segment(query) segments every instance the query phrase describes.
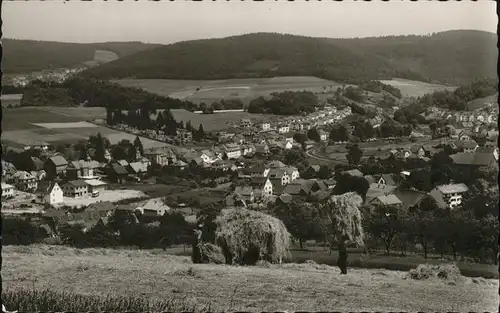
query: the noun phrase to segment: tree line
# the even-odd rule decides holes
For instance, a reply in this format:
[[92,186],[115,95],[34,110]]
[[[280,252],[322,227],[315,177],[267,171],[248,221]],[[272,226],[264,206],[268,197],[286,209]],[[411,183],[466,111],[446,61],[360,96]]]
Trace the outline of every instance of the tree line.
[[263,97],[259,97],[251,101],[247,109],[249,113],[264,113],[280,115],[295,115],[313,113],[319,105],[318,98],[314,93],[307,91],[300,91],[296,92],[292,91],[285,91],[278,93],[272,93],[269,100]]

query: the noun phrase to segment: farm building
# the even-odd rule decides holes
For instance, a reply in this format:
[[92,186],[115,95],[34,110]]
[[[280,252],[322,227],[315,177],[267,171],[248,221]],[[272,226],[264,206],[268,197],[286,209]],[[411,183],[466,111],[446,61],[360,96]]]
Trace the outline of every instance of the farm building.
[[266,198],[272,195],[273,193],[273,188],[272,184],[268,178],[266,177],[252,177],[250,180],[250,186],[255,189],[254,190],[254,195],[257,197]]
[[44,167],[48,177],[50,178],[54,178],[60,175],[66,174],[66,170],[68,166],[68,162],[61,156],[57,155],[59,156],[54,156],[48,159],[45,163]]
[[237,186],[235,189],[234,193],[238,195],[246,202],[254,202],[255,198],[254,192],[251,186]]
[[105,171],[107,175],[109,180],[115,182],[123,182],[128,176],[128,172],[126,168],[116,163],[110,163],[105,169]]
[[24,171],[18,171],[12,177],[15,184],[18,188],[20,190],[28,192],[34,192],[37,188],[37,186],[38,182],[36,176],[28,172]]

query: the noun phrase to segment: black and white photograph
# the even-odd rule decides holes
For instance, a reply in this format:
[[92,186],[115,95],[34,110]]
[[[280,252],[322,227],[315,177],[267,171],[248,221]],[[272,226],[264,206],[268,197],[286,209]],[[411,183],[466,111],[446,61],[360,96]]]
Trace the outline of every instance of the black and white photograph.
[[145,1],[52,1],[2,1],[2,55],[1,122],[2,313],[33,312],[271,312],[326,311],[499,312],[498,74],[497,5],[495,1]]

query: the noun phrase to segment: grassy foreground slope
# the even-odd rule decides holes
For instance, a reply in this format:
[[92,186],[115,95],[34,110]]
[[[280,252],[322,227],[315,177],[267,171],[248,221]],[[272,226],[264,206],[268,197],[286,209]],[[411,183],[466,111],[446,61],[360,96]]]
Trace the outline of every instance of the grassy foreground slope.
[[3,54],[2,67],[4,73],[9,74],[34,72],[52,68],[64,68],[77,66],[94,59],[96,50],[111,51],[122,57],[157,46],[138,42],[113,42],[82,44],[78,43],[69,43],[27,40],[2,39]]
[[477,77],[496,77],[496,69],[497,51],[495,34],[486,32],[461,30],[438,33],[431,36],[396,36],[376,38],[339,39],[316,38],[270,33],[259,33],[216,39],[187,41],[159,47],[138,53],[89,70],[82,75],[106,79],[134,78],[141,79],[196,79],[203,80],[287,76],[314,76],[336,81],[353,81],[377,79],[390,79],[394,77],[440,82],[454,85],[468,82]]
[[383,270],[352,269],[347,276],[340,276],[337,268],[313,264],[294,264],[272,265],[265,267],[251,267],[216,265],[195,265],[186,257],[168,255],[161,251],[115,250],[105,249],[75,249],[57,246],[36,245],[27,247],[7,246],[3,248],[3,290],[28,289],[33,287],[31,280],[36,279],[35,289],[71,292],[85,295],[145,297],[152,300],[181,299],[186,302],[210,306],[212,310],[304,310],[375,311],[495,311],[498,307],[498,281],[470,278],[453,286],[437,280],[420,281],[403,279],[405,273]]

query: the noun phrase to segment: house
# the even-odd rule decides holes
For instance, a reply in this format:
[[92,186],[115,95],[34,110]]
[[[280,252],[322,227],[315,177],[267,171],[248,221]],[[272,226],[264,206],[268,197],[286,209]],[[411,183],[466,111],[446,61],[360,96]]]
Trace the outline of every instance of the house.
[[88,196],[89,192],[88,191],[88,187],[87,183],[83,180],[72,180],[62,185],[63,195],[67,197],[79,198]]
[[272,196],[273,192],[273,186],[270,180],[266,177],[252,177],[250,180],[250,186],[256,190],[257,190],[257,192],[253,191],[256,197],[266,198]]
[[352,176],[363,177],[363,173],[357,169],[351,169],[353,170],[344,171],[340,174],[344,175],[348,175]]
[[71,161],[68,166],[66,170],[67,178],[72,180],[83,179],[91,179],[95,177],[94,173],[94,169],[98,168],[100,166],[99,162],[95,161],[86,161],[81,160],[77,161]]
[[305,150],[309,150],[313,148],[315,145],[317,143],[311,140],[307,140],[304,142],[304,146]]
[[146,164],[139,162],[131,162],[126,168],[130,175],[131,175],[140,179],[141,178],[147,173],[147,166],[144,165]]
[[239,145],[235,144],[227,144],[223,145],[224,156],[228,158],[226,159],[237,159],[241,157],[241,149]]
[[283,193],[286,194],[290,195],[293,197],[307,197],[309,194],[309,190],[306,185],[305,187],[303,180],[299,182],[293,182],[285,186],[284,190],[283,188]]
[[290,128],[288,124],[279,124],[277,127],[277,129],[278,133],[283,134],[290,132]]
[[100,180],[95,179],[91,179],[89,180],[85,180],[85,182],[88,186],[88,192],[93,196],[98,196],[101,192],[105,190],[107,185],[106,183]]
[[306,177],[317,177],[318,174],[320,170],[320,165],[311,165],[306,169],[305,173]]
[[282,188],[289,183],[290,183],[290,178],[286,170],[278,168],[274,168],[269,171],[269,173],[268,177],[271,182],[273,185],[273,191],[276,195],[277,194],[281,193]]
[[183,143],[187,143],[192,141],[193,138],[192,133],[193,132],[183,129],[177,129],[177,139]]
[[379,196],[392,194],[398,188],[395,186],[385,185],[375,184],[377,183],[373,184],[370,184],[369,188],[366,195],[366,202],[369,203],[375,198]]
[[209,150],[205,150],[207,149],[201,151],[201,153],[200,158],[204,161],[202,162],[208,163],[210,164],[215,162],[218,158],[214,152]]
[[410,149],[411,153],[414,155],[418,156],[420,158],[426,157],[426,151],[424,147],[425,146],[412,146]]
[[128,172],[126,168],[116,163],[112,163],[107,166],[105,170],[109,180],[114,182],[118,182],[121,183],[129,176]]
[[268,122],[263,122],[261,125],[262,131],[270,131],[271,129],[271,124]]
[[461,184],[454,184],[442,185],[438,186],[432,190],[429,194],[436,202],[440,208],[444,208],[448,207],[448,208],[452,209],[462,204],[462,200],[463,194],[469,190],[465,184],[459,183]]
[[1,184],[2,190],[2,197],[1,195],[2,200],[7,199],[14,197],[14,186],[2,182]]
[[255,196],[252,187],[248,186],[237,186],[235,189],[234,193],[238,195],[246,202],[254,202],[255,198]]
[[167,205],[165,204],[161,198],[154,198],[148,200],[135,208],[133,212],[139,215],[139,221],[143,222],[147,219],[156,219],[168,213],[172,209]]
[[272,161],[271,161],[266,165],[267,167],[272,169],[273,168],[284,168],[288,166],[282,162],[278,160],[274,160]]
[[497,166],[498,164],[497,160],[495,160],[494,154],[490,153],[480,153],[476,151],[472,153],[467,153],[463,152],[450,155],[450,157],[456,165],[467,167],[480,167]]
[[292,195],[291,195],[284,193],[283,194],[282,194],[276,199],[275,204],[279,205],[283,205],[291,203],[293,199]]
[[37,178],[32,174],[28,172],[24,171],[19,171],[14,174],[12,178],[16,187],[20,190],[23,191],[28,192],[32,192],[36,191],[38,182],[37,183]]
[[146,152],[145,150],[144,155],[144,157],[150,160],[151,164],[163,166],[167,166],[171,160],[169,155],[161,151],[150,151]]
[[288,166],[283,168],[287,171],[287,172],[290,178],[290,182],[291,182],[299,178],[300,176],[298,169],[296,167]]
[[374,177],[378,178],[377,183],[381,185],[387,185],[396,186],[396,175],[392,174],[380,174],[382,175],[378,175],[374,176]]
[[269,146],[265,143],[261,143],[259,144],[255,144],[255,152],[256,154],[265,155],[269,154],[270,152]]
[[240,126],[246,128],[248,128],[252,126],[252,123],[250,119],[241,119]]
[[244,156],[250,155],[254,153],[255,153],[255,146],[250,144],[251,145],[242,145],[241,148],[241,154]]
[[399,190],[395,190],[393,194],[402,202],[401,208],[405,210],[406,210],[417,205],[424,199],[428,196],[427,193],[415,190],[403,189],[397,189]]
[[388,195],[381,195],[375,198],[369,203],[371,207],[384,206],[389,206],[398,208],[402,208],[403,204],[401,200],[395,195],[394,194],[390,194]]
[[61,156],[57,155],[50,158],[45,162],[44,167],[48,177],[50,178],[54,178],[61,175],[64,175],[68,166],[68,162]]
[[242,171],[245,176],[256,177],[267,177],[270,170],[270,168],[261,166],[256,166],[254,167],[242,169],[244,170]]
[[329,134],[323,130],[321,129],[319,130],[318,131],[318,132],[320,136],[320,140],[323,141],[327,141],[329,137]]
[[44,198],[44,202],[50,205],[55,205],[63,203],[63,191],[59,185],[54,181],[55,182],[51,182],[46,194],[45,194]]
[[454,142],[455,145],[460,152],[468,153],[472,153],[475,152],[478,147],[479,147],[475,140],[471,140],[463,141],[459,140]]
[[44,162],[40,159],[37,157],[30,157],[29,162],[31,163],[30,167],[35,171],[40,171],[44,169]]
[[323,182],[326,186],[328,190],[331,190],[335,188],[336,184],[336,180],[332,178],[331,179],[323,180]]

